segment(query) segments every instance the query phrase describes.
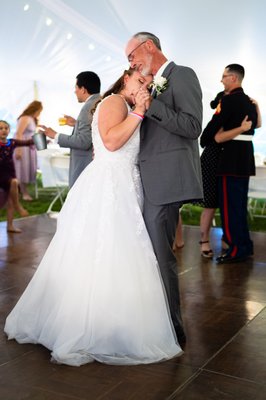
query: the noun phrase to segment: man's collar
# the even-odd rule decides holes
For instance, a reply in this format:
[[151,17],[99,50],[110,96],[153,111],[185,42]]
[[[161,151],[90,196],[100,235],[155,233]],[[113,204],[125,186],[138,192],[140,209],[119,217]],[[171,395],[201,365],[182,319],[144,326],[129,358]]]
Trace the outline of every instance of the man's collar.
[[229,92],[229,94],[231,94],[237,92],[243,92],[243,88],[240,86],[238,87],[236,87]]
[[160,77],[161,77],[164,71],[171,61],[169,60],[167,60],[159,69],[155,75],[153,79],[154,80],[155,80]]
[[90,98],[92,95],[90,93],[84,102],[87,102]]

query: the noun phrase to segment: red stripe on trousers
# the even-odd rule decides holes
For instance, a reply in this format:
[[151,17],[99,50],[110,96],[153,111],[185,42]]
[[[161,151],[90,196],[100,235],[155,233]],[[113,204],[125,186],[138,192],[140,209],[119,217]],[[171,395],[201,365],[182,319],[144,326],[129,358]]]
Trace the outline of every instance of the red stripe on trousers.
[[[227,185],[226,176],[224,176],[222,177],[223,197],[223,205],[224,223],[224,227],[226,235],[227,238],[230,244],[232,244],[232,240],[230,230],[229,223],[228,204]],[[230,256],[234,257],[237,253],[237,246],[234,246]]]

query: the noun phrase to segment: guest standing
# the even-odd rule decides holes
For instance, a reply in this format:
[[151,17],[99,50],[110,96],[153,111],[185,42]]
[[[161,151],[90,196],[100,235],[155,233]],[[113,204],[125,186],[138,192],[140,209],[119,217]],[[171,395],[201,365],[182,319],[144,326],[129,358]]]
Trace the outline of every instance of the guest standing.
[[[32,201],[32,198],[29,193],[28,186],[31,183],[36,183],[37,165],[37,153],[36,149],[34,145],[30,146],[17,148],[14,154],[14,160],[15,164],[16,176],[19,182],[20,189],[22,196],[23,200],[28,201]],[[35,132],[38,124],[38,119],[43,108],[42,103],[39,101],[35,100],[28,105],[18,118],[17,127],[15,135],[15,139],[22,140],[29,140]]]
[[65,115],[67,125],[74,127],[72,135],[58,133],[54,130],[43,125],[39,126],[43,129],[44,134],[53,139],[58,143],[60,147],[66,148],[70,148],[69,187],[72,187],[79,175],[92,160],[92,138],[91,133],[92,111],[95,107],[95,103],[100,99],[100,79],[97,74],[91,71],[85,71],[78,74],[76,78],[75,92],[78,102],[85,103],[80,112],[76,121],[72,116]]
[[[201,156],[201,160],[203,184],[203,189],[204,197],[203,202],[199,204],[204,207],[200,219],[200,233],[201,237],[199,243],[201,246],[201,255],[205,258],[212,258],[214,253],[210,245],[210,231],[215,213],[216,210],[219,206],[218,181],[217,172],[221,149],[220,142],[230,140],[234,137],[251,129],[251,121],[247,121],[246,116],[239,127],[225,132],[222,128],[214,137],[210,143],[205,144],[205,133],[208,132],[209,124],[211,124],[218,114],[219,111],[215,113],[212,119],[203,132],[200,143],[204,149]],[[228,246],[222,236],[222,253],[226,252]]]
[[[244,260],[249,256],[253,254],[253,244],[250,238],[247,217],[247,203],[249,176],[255,175],[255,169],[254,152],[252,140],[254,134],[254,130],[258,123],[258,115],[256,106],[249,97],[243,92],[242,83],[245,72],[243,66],[236,64],[230,64],[225,69],[222,76],[222,82],[227,95],[222,97],[220,111],[216,118],[211,120],[205,135],[204,140],[206,144],[214,138],[221,143],[221,149],[217,169],[220,213],[222,221],[223,237],[228,246],[228,250],[217,259],[217,263],[225,263],[236,262]],[[251,121],[251,126],[249,130],[234,137],[228,131],[239,127],[243,119]],[[221,127],[225,132],[220,131]]]

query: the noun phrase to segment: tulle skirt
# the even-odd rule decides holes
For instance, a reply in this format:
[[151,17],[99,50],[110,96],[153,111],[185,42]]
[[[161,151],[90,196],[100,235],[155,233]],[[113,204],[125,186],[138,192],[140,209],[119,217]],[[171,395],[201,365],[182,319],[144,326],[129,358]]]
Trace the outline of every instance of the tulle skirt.
[[6,320],[5,331],[9,339],[15,339],[20,343],[39,343],[50,349],[53,361],[70,365],[77,366],[96,360],[108,364],[129,364],[151,363],[169,359],[182,353],[176,338],[169,315],[168,306],[159,270],[141,213],[141,190],[137,168],[132,170],[122,165],[106,165],[102,162],[93,161],[83,172],[69,193],[58,219],[57,230],[34,276],[18,302]]

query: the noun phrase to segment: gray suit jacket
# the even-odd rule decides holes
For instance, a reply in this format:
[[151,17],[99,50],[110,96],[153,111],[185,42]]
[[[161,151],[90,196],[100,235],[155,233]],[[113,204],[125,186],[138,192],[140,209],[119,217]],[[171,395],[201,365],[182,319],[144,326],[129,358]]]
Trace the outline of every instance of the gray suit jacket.
[[141,125],[140,142],[140,152],[139,159],[141,176],[145,195],[153,205],[160,205],[178,202],[185,202],[203,198],[198,140],[201,131],[202,119],[202,95],[200,85],[197,77],[193,70],[187,67],[177,65],[171,61],[162,75],[167,79],[167,88],[153,100]]
[[72,187],[77,178],[87,165],[91,162],[92,158],[92,144],[91,127],[92,117],[91,110],[94,106],[96,101],[100,98],[100,94],[93,94],[85,103],[81,109],[75,124],[72,135],[59,134],[58,139],[58,143],[60,147],[70,148],[70,158],[69,181],[69,186]]

